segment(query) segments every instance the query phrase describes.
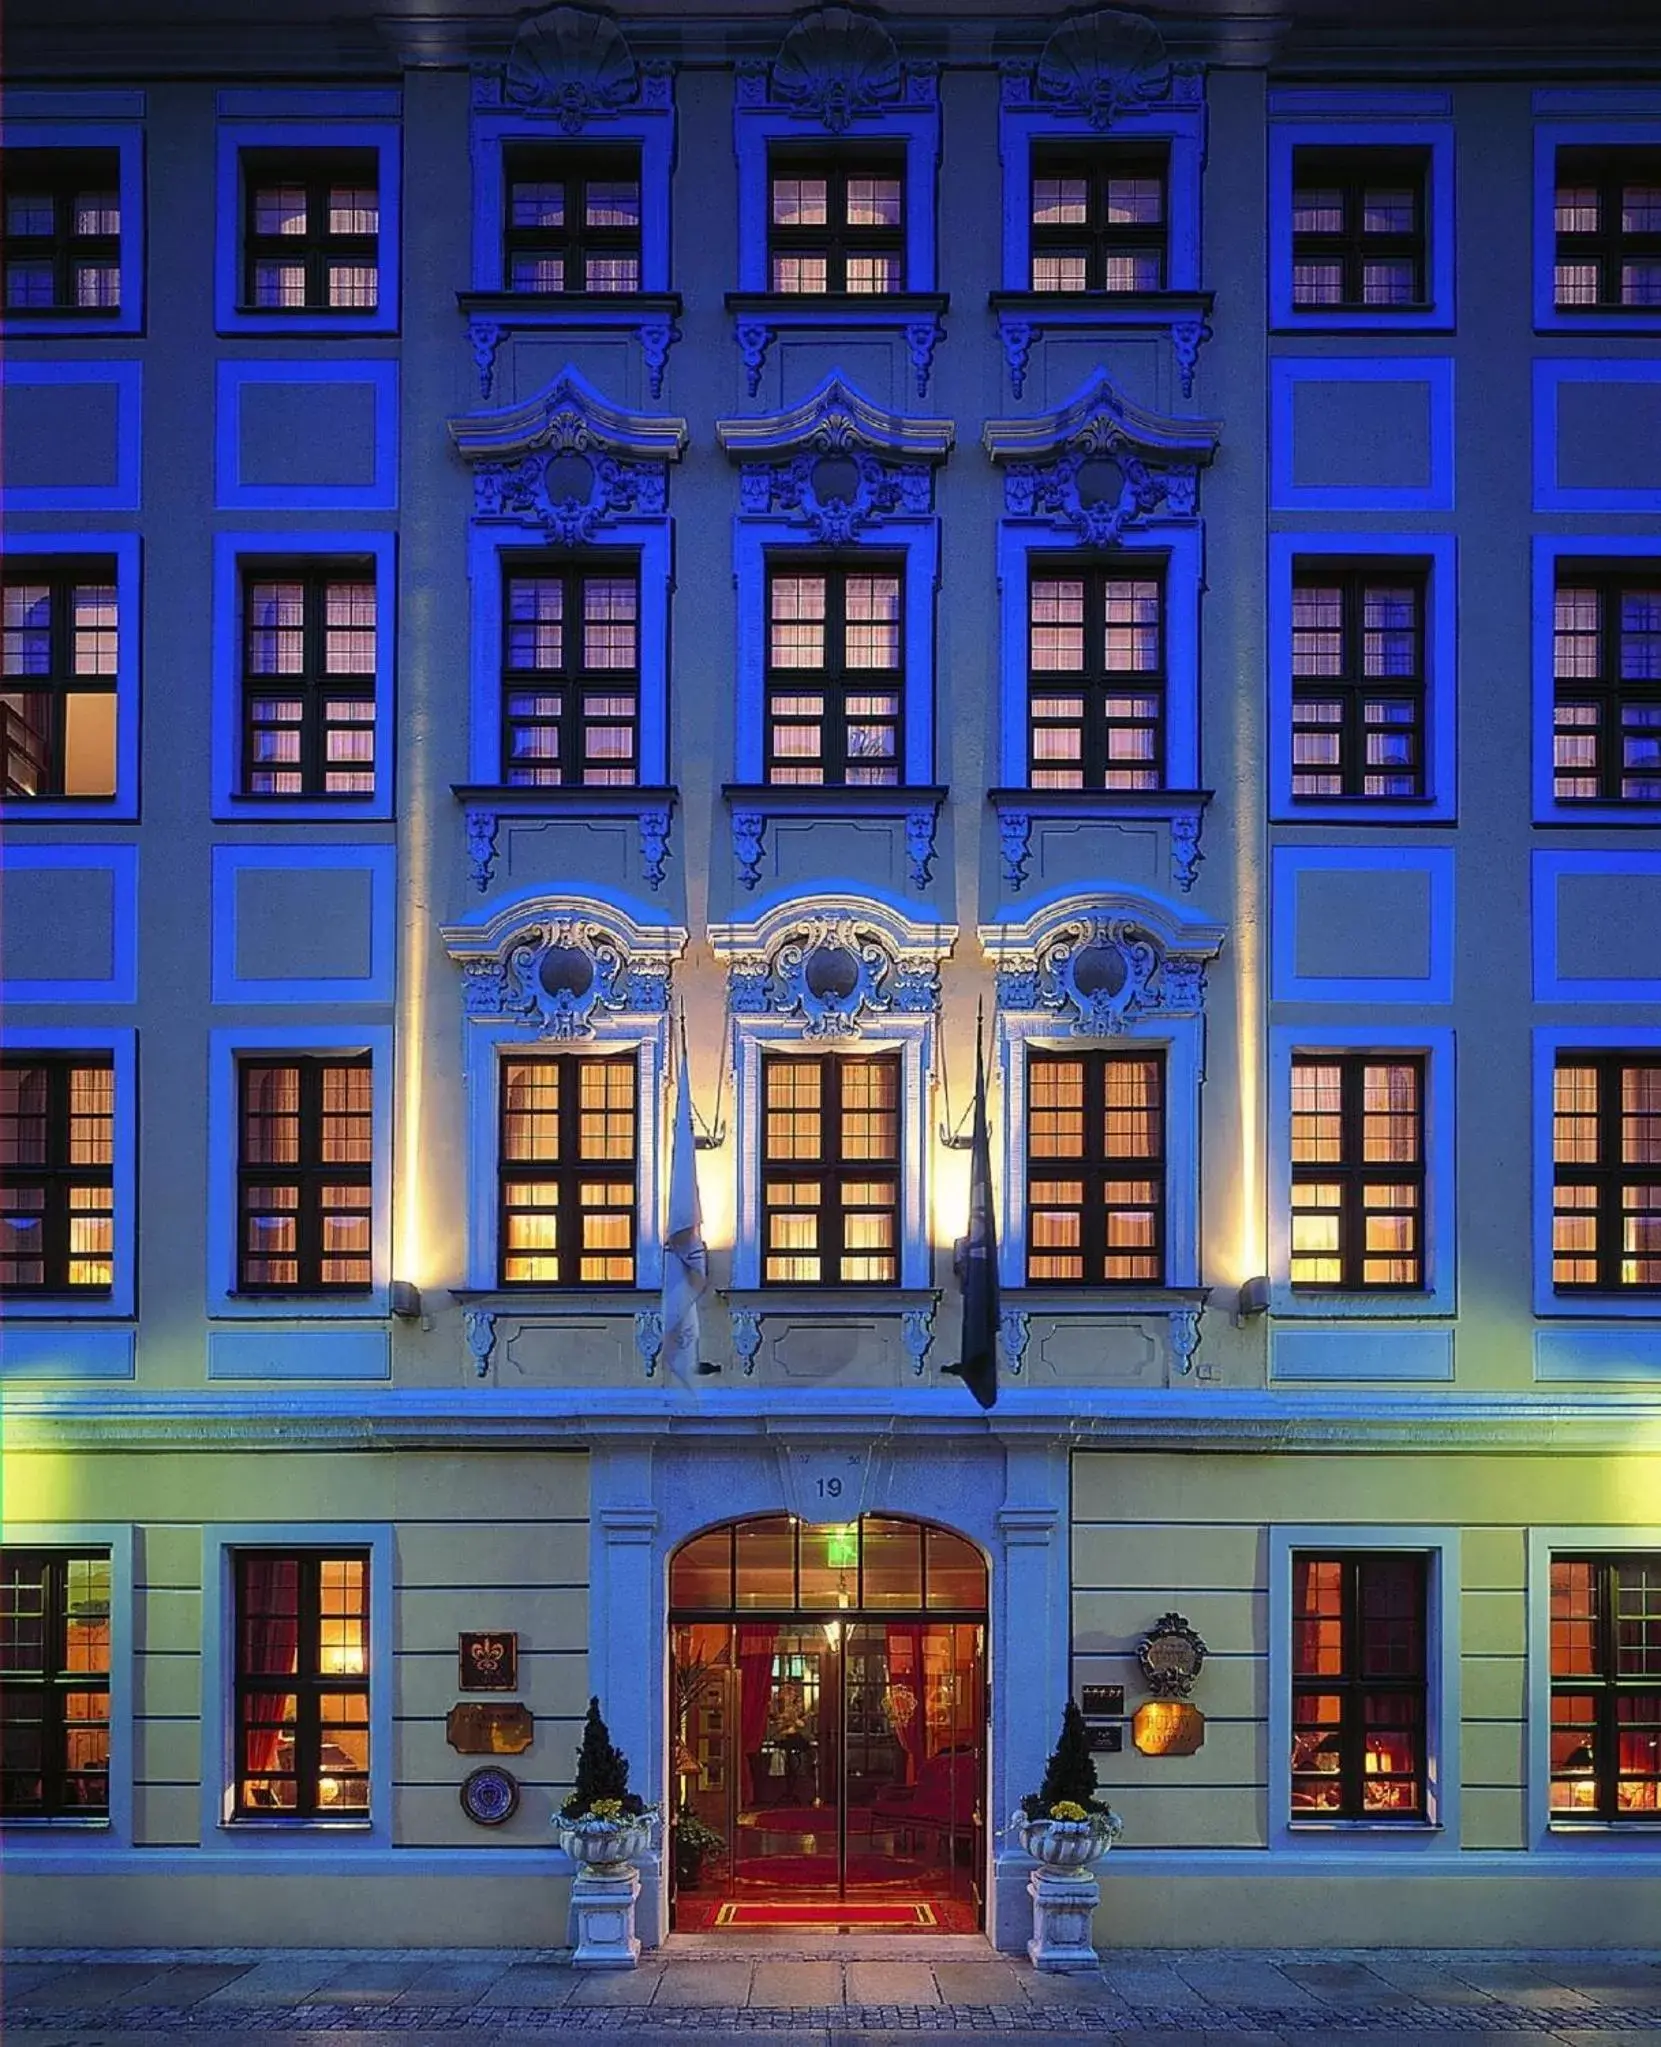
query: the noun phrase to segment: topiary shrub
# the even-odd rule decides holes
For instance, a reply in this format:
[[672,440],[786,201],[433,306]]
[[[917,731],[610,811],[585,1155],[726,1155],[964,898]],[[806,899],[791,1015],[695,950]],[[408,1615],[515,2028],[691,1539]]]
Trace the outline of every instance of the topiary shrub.
[[596,1697],[590,1697],[577,1762],[575,1787],[560,1806],[563,1817],[573,1820],[596,1814],[601,1817],[640,1816],[646,1809],[643,1799],[628,1790],[628,1758],[612,1743]]
[[1065,1804],[1078,1808],[1081,1814],[1109,1814],[1110,1808],[1097,1797],[1098,1779],[1091,1752],[1088,1726],[1078,1705],[1070,1699],[1065,1706],[1058,1743],[1049,1758],[1040,1790],[1022,1797],[1021,1807],[1028,1821],[1055,1817],[1054,1808]]

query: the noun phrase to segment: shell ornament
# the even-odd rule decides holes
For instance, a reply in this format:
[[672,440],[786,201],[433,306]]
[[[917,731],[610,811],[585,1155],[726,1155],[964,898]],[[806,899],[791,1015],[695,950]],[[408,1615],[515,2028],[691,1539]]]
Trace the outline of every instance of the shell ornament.
[[1151,22],[1141,16],[1105,7],[1064,24],[1050,36],[1039,62],[1036,85],[1040,97],[1080,108],[1094,130],[1106,130],[1120,111],[1160,98],[1169,89],[1171,68],[1163,39]]
[[773,89],[776,100],[817,115],[831,133],[844,132],[858,113],[873,111],[880,103],[899,97],[902,72],[894,42],[878,21],[844,7],[825,7],[803,18],[786,35],[773,68]]
[[628,104],[638,95],[638,71],[623,33],[609,17],[574,6],[557,6],[524,22],[515,39],[507,67],[504,92],[510,104],[549,111],[567,133],[577,133],[592,115]]

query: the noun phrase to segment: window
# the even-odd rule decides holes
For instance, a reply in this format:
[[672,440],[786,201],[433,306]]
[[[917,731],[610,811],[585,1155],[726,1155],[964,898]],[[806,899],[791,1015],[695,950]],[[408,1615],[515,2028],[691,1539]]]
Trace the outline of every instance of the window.
[[499,1217],[499,1280],[503,1286],[633,1286],[636,1280],[637,1060],[631,1052],[620,1056],[503,1057],[500,1063]]
[[115,558],[55,556],[7,560],[0,582],[3,622],[0,658],[4,793],[7,799],[48,797],[106,799],[117,793],[119,612]]
[[634,785],[639,779],[641,665],[639,564],[637,558],[626,554],[588,561],[508,560],[504,572],[502,778],[507,787]]
[[243,758],[241,794],[252,797],[374,796],[376,763],[377,588],[373,561],[332,558],[289,563],[247,562],[242,564],[243,675]]
[[570,293],[638,293],[642,288],[642,204],[640,151],[565,149],[528,144],[507,144],[502,151],[505,189],[503,278],[509,291],[535,295]]
[[372,1285],[372,1078],[369,1057],[244,1057],[238,1064],[239,1131],[237,1285],[242,1291],[279,1293],[364,1292]]
[[1069,1055],[1031,1052],[1027,1079],[1027,1284],[1164,1284],[1165,1139],[1164,1135],[1165,1062],[1162,1053],[1100,1053]]
[[311,1819],[368,1817],[370,1780],[369,1556],[262,1550],[236,1552],[234,1670],[236,1751],[234,1812],[239,1819],[278,1816]]
[[1626,1052],[1560,1051],[1553,1071],[1553,1163],[1552,1286],[1558,1291],[1626,1292],[1661,1289],[1661,1058]]
[[110,1813],[111,1558],[107,1551],[54,1552],[7,1549],[0,1556],[0,1681],[5,1705],[0,1720],[0,1818],[107,1818]]
[[115,1078],[113,1057],[92,1053],[16,1054],[0,1059],[0,1165],[5,1171],[0,1191],[0,1295],[51,1296],[87,1299],[111,1295],[115,1276]]
[[857,566],[775,557],[768,566],[767,727],[766,779],[771,784],[896,785],[900,780],[904,670],[902,650],[904,591],[900,565],[863,561]]
[[1033,144],[1029,247],[1031,289],[1037,293],[1147,293],[1161,290],[1166,284],[1167,147],[1108,149],[1059,142]]
[[1082,566],[1039,559],[1031,567],[1028,608],[1029,726],[1029,781],[1033,788],[1155,789],[1164,785],[1166,684],[1163,570],[1157,562],[1138,563],[1133,569]]
[[1314,1553],[1296,1550],[1292,1556],[1292,1649],[1291,1820],[1423,1821],[1426,1817],[1427,1559],[1421,1554]]
[[1417,1291],[1427,1286],[1424,1246],[1424,1056],[1359,1053],[1297,1053],[1291,1066],[1291,1285],[1296,1291]]
[[0,151],[0,175],[4,182],[4,250],[5,304],[8,315],[63,312],[93,315],[118,312],[121,305],[121,161],[118,149],[26,148]]
[[767,1053],[762,1062],[763,1112],[763,1280],[770,1285],[896,1285],[900,1278],[900,1055],[801,1057]]
[[243,201],[242,308],[259,312],[373,312],[379,307],[379,159],[376,149],[243,151],[241,157]]
[[1661,1822],[1661,1555],[1571,1557],[1552,1554],[1550,1566],[1550,1813],[1561,1820]]
[[1292,305],[1294,309],[1421,309],[1428,304],[1427,272],[1426,189],[1431,153],[1426,149],[1327,148],[1299,146],[1292,151]]
[[1425,793],[1425,571],[1409,562],[1359,565],[1303,562],[1295,565],[1292,594],[1292,800],[1417,798]]
[[802,152],[777,146],[768,152],[769,198],[767,244],[769,289],[775,293],[867,296],[903,292],[906,288],[904,205],[905,164],[903,151]]
[[1553,295],[1557,310],[1589,309],[1654,311],[1661,308],[1661,148],[1564,148],[1557,149],[1553,217],[1555,244]]
[[1661,802],[1661,566],[1635,563],[1617,570],[1558,564],[1553,621],[1553,795],[1558,802]]

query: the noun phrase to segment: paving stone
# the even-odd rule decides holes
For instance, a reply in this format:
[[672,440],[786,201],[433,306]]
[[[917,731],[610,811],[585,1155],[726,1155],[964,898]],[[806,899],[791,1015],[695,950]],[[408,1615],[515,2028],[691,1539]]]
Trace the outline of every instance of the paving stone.
[[1412,2004],[1415,1994],[1390,1982],[1367,1966],[1355,1962],[1287,1960],[1276,1965],[1286,1978],[1324,2001],[1345,2007],[1368,2006],[1397,2007]]
[[397,2004],[413,2006],[472,2006],[515,1965],[511,1956],[505,1954],[495,1959],[464,1962],[425,1962],[398,1997]]
[[643,2005],[650,2003],[659,1986],[660,1970],[643,1968],[631,1971],[595,1970],[572,1970],[575,1981],[568,2003],[571,2007],[594,2006]]
[[20,2012],[48,2009],[93,2010],[155,1979],[161,1972],[154,1963],[81,1963],[53,1973],[6,2001],[10,2010]]
[[501,2007],[522,2006],[546,2008],[564,2005],[575,1986],[575,1975],[568,1965],[526,1963],[510,1967],[488,1986],[476,2002],[479,2007]]
[[1169,1957],[1108,1953],[1102,1960],[1102,1974],[1110,1990],[1133,2008],[1140,2011],[1187,2010],[1203,2007],[1205,2000],[1177,1971]]
[[699,1959],[667,1962],[660,1971],[657,1992],[652,2001],[655,2008],[722,2006],[741,2007],[748,2003],[752,1965],[748,1960]]
[[943,2001],[935,1972],[924,1962],[894,1962],[855,1960],[845,1964],[845,1998],[848,2005],[865,2006],[908,2005],[913,2006],[935,2006]]
[[327,1979],[310,1994],[310,2002],[367,2003],[390,2003],[424,1973],[428,1965],[420,1957],[351,1962],[334,1977]]
[[978,1962],[943,1962],[936,1965],[932,1973],[945,2003],[979,2006],[1022,2006],[1026,2001],[1013,1965],[1001,1959]]
[[310,1953],[273,1955],[248,1967],[237,1978],[199,2001],[198,2009],[209,2012],[228,2006],[245,2007],[299,2004],[318,1986],[340,1971],[344,1958],[338,1954]]
[[828,1959],[801,1962],[758,1959],[755,1965],[750,2001],[752,2007],[772,2009],[827,2007],[843,2004],[842,1962]]

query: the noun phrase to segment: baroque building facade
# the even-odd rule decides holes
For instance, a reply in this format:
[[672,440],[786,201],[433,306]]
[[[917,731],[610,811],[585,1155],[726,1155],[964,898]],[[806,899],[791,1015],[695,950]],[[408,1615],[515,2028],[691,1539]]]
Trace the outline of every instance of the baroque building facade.
[[[544,1944],[562,1935],[570,1869],[551,1832],[591,1693],[670,1826],[641,1898],[646,1939],[783,1907],[1025,1942],[1029,1863],[1004,1825],[1078,1698],[1124,1835],[1105,1870],[1099,1944],[1639,1944],[1661,1905],[1661,1190],[1661,76],[1661,38],[1635,7],[1588,28],[1525,9],[1504,41],[1457,0],[1430,23],[980,5],[591,11],[262,10],[258,23],[88,3],[13,9],[4,134],[4,1409],[0,1779],[11,1935],[22,1942]],[[1001,1281],[997,1403],[982,1412],[957,1376],[979,1009],[984,1010]],[[668,1372],[662,1293],[675,1093],[685,1051],[709,1272],[699,1374]],[[1174,1614],[1206,1647],[1181,1740],[1160,1735],[1142,1642]]]

